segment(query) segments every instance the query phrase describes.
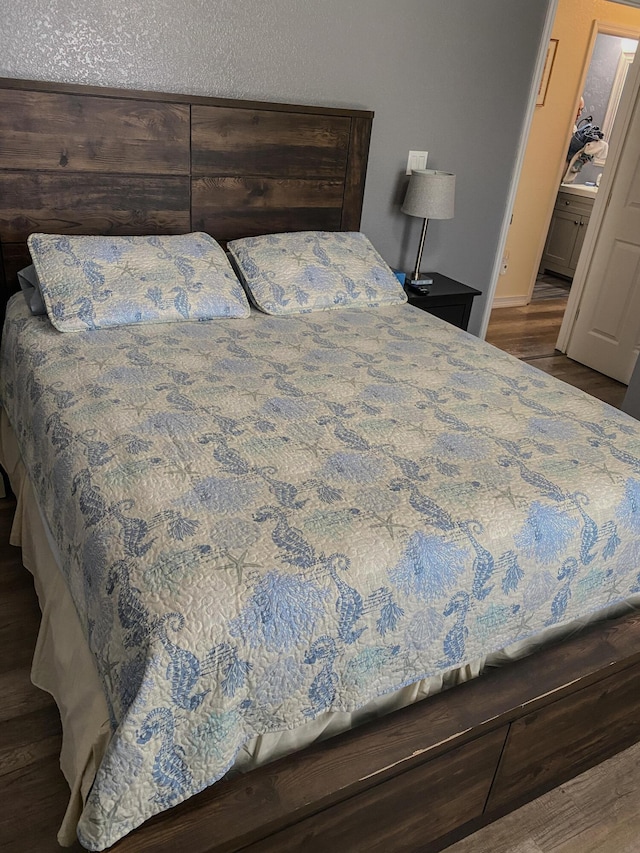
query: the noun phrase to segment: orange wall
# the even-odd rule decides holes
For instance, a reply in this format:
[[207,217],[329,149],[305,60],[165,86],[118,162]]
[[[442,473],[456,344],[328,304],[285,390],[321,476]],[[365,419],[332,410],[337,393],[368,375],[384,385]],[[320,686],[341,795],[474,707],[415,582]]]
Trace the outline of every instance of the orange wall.
[[557,51],[544,105],[536,107],[529,138],[505,251],[509,255],[507,273],[499,277],[496,293],[497,305],[504,299],[524,305],[529,299],[539,264],[559,184],[564,171],[563,164],[576,113],[576,107],[585,77],[592,43],[594,21],[631,29],[640,34],[640,9],[602,0],[559,0],[552,38],[558,39]]

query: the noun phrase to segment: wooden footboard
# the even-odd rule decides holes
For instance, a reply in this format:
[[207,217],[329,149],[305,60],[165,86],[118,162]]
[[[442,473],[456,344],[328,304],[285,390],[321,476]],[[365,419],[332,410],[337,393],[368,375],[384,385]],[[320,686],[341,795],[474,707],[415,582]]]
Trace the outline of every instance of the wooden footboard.
[[212,788],[152,820],[113,847],[119,853],[181,849],[196,853],[289,853],[323,853],[328,850],[404,852],[437,851],[640,740],[640,612],[591,627],[574,638],[374,722]]

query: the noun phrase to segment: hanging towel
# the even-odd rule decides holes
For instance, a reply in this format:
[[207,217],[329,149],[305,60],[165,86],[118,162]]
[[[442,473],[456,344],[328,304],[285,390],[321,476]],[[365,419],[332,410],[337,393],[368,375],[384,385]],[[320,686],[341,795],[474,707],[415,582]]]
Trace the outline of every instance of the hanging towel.
[[602,160],[606,160],[608,152],[608,143],[603,139],[597,139],[587,143],[582,149],[573,154],[570,160],[566,171],[562,180],[563,183],[570,183],[574,182],[577,175],[586,163],[590,163],[597,157]]

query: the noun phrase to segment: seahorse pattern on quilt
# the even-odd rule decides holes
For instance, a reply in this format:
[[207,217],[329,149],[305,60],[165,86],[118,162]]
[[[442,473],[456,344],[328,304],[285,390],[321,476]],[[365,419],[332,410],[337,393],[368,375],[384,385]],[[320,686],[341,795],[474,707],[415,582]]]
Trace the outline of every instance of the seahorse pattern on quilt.
[[224,775],[242,744],[256,734],[292,728],[328,709],[352,710],[378,696],[619,600],[640,589],[640,430],[634,420],[408,305],[281,318],[258,314],[232,323],[182,323],[61,335],[14,298],[9,307],[2,356],[2,402],[17,434],[40,504],[63,557],[63,569],[103,681],[114,733],[79,824],[79,838],[90,850],[104,849],[152,815],[187,798]]

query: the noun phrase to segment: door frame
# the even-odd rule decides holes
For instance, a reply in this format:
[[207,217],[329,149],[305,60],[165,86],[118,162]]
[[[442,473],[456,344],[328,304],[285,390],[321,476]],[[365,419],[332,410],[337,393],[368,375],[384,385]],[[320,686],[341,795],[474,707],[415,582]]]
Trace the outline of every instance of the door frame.
[[[481,339],[485,339],[494,300],[514,207],[532,122],[534,117],[539,87],[546,59],[549,42],[552,33],[559,0],[550,0],[547,9],[546,16],[531,82],[527,106],[519,140],[518,148],[501,228],[491,277],[484,304],[478,335]],[[629,0],[633,5],[640,4],[640,0]]]
[[[612,131],[607,159],[607,165],[603,171],[601,184],[595,199],[593,209],[576,269],[562,323],[555,348],[566,353],[579,311],[586,281],[591,265],[596,245],[609,203],[613,181],[626,138],[634,107],[640,94],[640,45],[636,57],[630,68],[621,98]],[[590,58],[597,33],[620,35],[625,29],[595,21],[597,26],[594,30]],[[621,36],[640,39],[638,30],[629,30],[629,34]]]

